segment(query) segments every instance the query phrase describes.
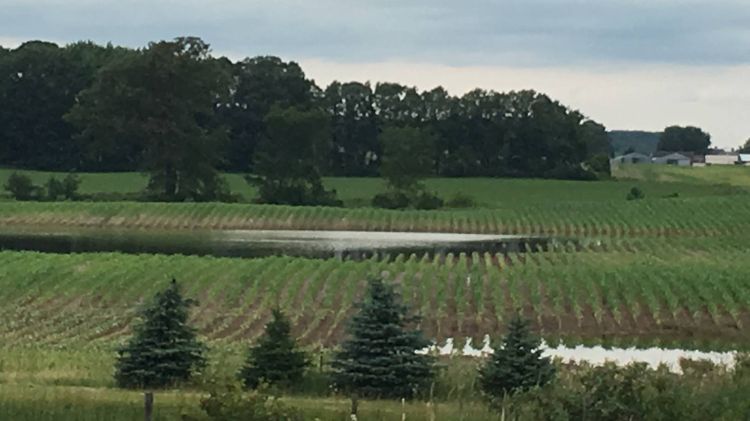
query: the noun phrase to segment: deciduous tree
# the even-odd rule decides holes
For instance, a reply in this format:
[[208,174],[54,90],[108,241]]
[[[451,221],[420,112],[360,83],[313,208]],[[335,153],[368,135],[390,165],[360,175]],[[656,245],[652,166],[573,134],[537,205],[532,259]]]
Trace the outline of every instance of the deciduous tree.
[[670,126],[665,129],[660,138],[657,149],[662,151],[681,152],[692,152],[705,154],[708,150],[711,144],[711,136],[698,127],[689,126],[685,127],[677,126]]
[[294,108],[273,107],[266,117],[267,137],[259,144],[255,158],[255,177],[249,177],[248,181],[259,187],[259,200],[264,203],[295,205],[339,205],[334,192],[325,190],[322,183],[322,175],[324,166],[330,147],[329,117],[324,111],[314,109],[305,111]]
[[284,108],[295,107],[308,110],[321,96],[319,88],[307,78],[299,65],[292,61],[286,62],[275,56],[259,56],[242,60],[228,66],[231,70],[234,82],[231,97],[219,110],[221,121],[230,128],[230,135],[227,159],[223,166],[229,170],[242,172],[253,171],[253,159],[257,146],[267,135],[266,130],[265,117],[274,105]]
[[138,159],[141,168],[150,175],[148,190],[156,198],[170,201],[219,199],[226,193],[225,185],[216,168],[222,158],[222,153],[226,140],[226,130],[217,124],[215,117],[215,104],[228,94],[229,76],[210,54],[209,46],[200,39],[189,37],[149,44],[148,48],[113,60],[99,72],[93,85],[81,94],[78,102],[66,118],[81,130],[78,136],[96,160],[110,159],[110,155],[119,152],[125,144],[127,148],[142,151]]

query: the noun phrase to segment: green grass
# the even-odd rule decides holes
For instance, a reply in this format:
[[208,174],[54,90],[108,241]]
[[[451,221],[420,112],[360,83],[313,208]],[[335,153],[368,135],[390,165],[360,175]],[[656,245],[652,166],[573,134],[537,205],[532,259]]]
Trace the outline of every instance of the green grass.
[[[470,195],[481,207],[500,208],[510,205],[537,205],[573,202],[608,201],[622,202],[631,186],[637,185],[646,193],[646,200],[656,200],[675,193],[682,197],[701,197],[734,194],[750,187],[750,168],[733,172],[711,168],[691,168],[690,171],[706,171],[719,174],[714,178],[678,177],[670,175],[674,168],[665,166],[651,166],[648,172],[628,172],[622,176],[638,180],[615,180],[586,182],[562,180],[473,178],[433,178],[426,181],[427,187],[447,199],[458,193]],[[132,173],[81,173],[80,192],[85,194],[108,193],[135,193],[144,189],[148,178],[142,174]],[[337,191],[339,197],[350,207],[368,206],[372,197],[386,188],[383,180],[376,178],[324,178],[325,185]],[[244,201],[252,201],[256,196],[255,188],[247,184],[241,174],[227,174],[226,178],[232,191],[241,195]],[[62,178],[65,174],[30,171],[22,171],[30,176],[35,183],[42,184],[52,175]],[[12,170],[0,170],[0,185],[4,184]]]
[[[65,386],[37,386],[0,384],[0,419],[18,421],[98,421],[105,420],[120,421],[143,420],[143,394],[139,392],[114,389],[88,388]],[[153,419],[162,421],[207,420],[200,409],[199,402],[205,394],[188,390],[156,392]],[[407,402],[403,405],[396,401],[373,401],[361,400],[359,404],[359,419],[377,421],[400,420],[403,412],[407,420],[424,421],[431,420],[432,408],[426,402]],[[283,403],[293,406],[301,412],[306,420],[338,421],[349,421],[350,400],[341,397],[315,398],[299,396],[288,396],[281,399]],[[489,410],[484,404],[475,402],[465,403],[452,402],[437,404],[434,408],[435,420],[473,420],[480,421],[501,420],[500,415]]]
[[673,183],[696,186],[698,188],[708,185],[730,185],[746,189],[750,187],[750,166],[715,165],[706,167],[683,167],[663,165],[621,165],[613,168],[613,173],[618,179],[644,181],[650,183]]
[[[0,419],[17,421],[62,420],[129,420],[142,419],[143,397],[140,392],[116,389],[112,377],[112,369],[115,359],[114,346],[48,347],[32,345],[0,348]],[[155,420],[181,420],[184,415],[203,420],[199,402],[205,394],[200,391],[200,384],[205,380],[229,378],[239,369],[246,351],[246,344],[213,344],[209,350],[209,366],[203,375],[181,390],[158,391],[155,395]],[[474,380],[477,361],[445,360],[436,381],[435,395],[437,419],[497,420],[497,414],[490,412],[476,393],[462,382]],[[332,394],[323,376],[319,382],[305,386],[300,392],[283,397],[281,401],[301,409],[306,419],[337,420],[348,420],[349,400]],[[359,406],[361,420],[385,420],[400,419],[403,408],[409,420],[430,420],[431,408],[424,401],[407,402],[403,407],[398,401],[374,401],[362,400]],[[312,368],[310,378],[315,378],[318,368]]]

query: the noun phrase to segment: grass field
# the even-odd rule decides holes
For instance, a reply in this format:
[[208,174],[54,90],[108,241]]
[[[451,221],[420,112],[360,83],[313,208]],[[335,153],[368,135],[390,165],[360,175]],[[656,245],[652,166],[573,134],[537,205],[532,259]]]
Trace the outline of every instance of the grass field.
[[[435,178],[426,181],[427,187],[445,198],[449,198],[460,192],[474,198],[481,207],[503,207],[511,203],[518,205],[537,205],[549,203],[593,201],[623,201],[629,189],[634,186],[640,187],[646,194],[646,200],[653,200],[676,194],[682,197],[700,197],[733,194],[750,189],[750,167],[724,168],[717,167],[680,169],[664,166],[634,166],[618,170],[622,180],[583,182],[560,180],[472,178]],[[80,191],[85,194],[108,193],[134,193],[145,189],[148,177],[138,173],[82,173]],[[348,207],[368,206],[372,197],[386,188],[380,178],[326,178],[324,182],[328,188],[334,188]],[[240,174],[227,174],[226,178],[232,191],[241,195],[244,201],[250,201],[256,197],[256,190],[246,183]],[[38,184],[43,184],[51,176],[64,177],[65,174],[29,171],[23,171]],[[4,185],[12,170],[0,170],[0,185]]]
[[685,184],[697,186],[702,185],[729,185],[745,188],[750,187],[750,166],[731,166],[718,165],[703,167],[683,167],[664,165],[621,165],[613,167],[613,176],[622,180],[638,180],[653,183],[672,183]]
[[[39,346],[2,347],[0,357],[3,369],[0,373],[0,420],[49,420],[130,420],[143,419],[143,396],[138,391],[116,390],[111,373],[115,358],[114,346],[98,344],[69,348],[55,348]],[[434,405],[430,406],[424,401],[408,402],[404,405],[395,401],[361,401],[360,406],[360,420],[387,420],[400,419],[402,408],[410,420],[429,420],[433,409],[438,419],[459,420],[499,420],[498,414],[491,412],[471,387],[476,380],[477,361],[462,359],[443,360],[440,365],[434,388]],[[209,365],[202,375],[180,389],[156,392],[155,420],[182,420],[186,414],[200,420],[199,400],[206,394],[200,391],[209,382],[233,377],[242,364],[247,344],[222,344],[211,343],[208,351]],[[319,372],[319,367],[314,366],[296,392],[286,394],[282,401],[303,410],[306,419],[335,420],[348,420],[349,400],[331,393],[326,377]],[[310,350],[313,357],[318,357],[314,350]]]

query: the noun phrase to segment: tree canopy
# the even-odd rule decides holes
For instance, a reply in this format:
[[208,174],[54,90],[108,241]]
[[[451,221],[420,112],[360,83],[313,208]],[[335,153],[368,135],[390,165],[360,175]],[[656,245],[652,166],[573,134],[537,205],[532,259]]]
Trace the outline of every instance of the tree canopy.
[[420,181],[430,175],[434,165],[432,152],[434,148],[434,140],[432,134],[423,129],[406,126],[404,127],[386,127],[381,134],[381,140],[384,150],[383,162],[381,166],[381,173],[390,187],[400,190],[414,191],[422,187]]
[[706,153],[711,145],[711,136],[698,127],[689,126],[685,127],[677,126],[671,126],[666,128],[659,138],[658,149],[662,151],[675,152],[683,152]]
[[284,108],[291,107],[309,108],[320,94],[319,90],[311,80],[307,79],[301,67],[296,62],[284,62],[280,58],[271,56],[259,56],[227,64],[233,76],[232,94],[230,99],[218,110],[222,123],[230,128],[229,144],[226,162],[222,166],[230,171],[253,171],[253,155],[257,146],[267,134],[266,129],[265,118],[274,105]]
[[323,111],[315,109],[305,111],[295,108],[282,108],[274,106],[265,119],[267,135],[258,146],[254,164],[257,177],[248,180],[258,185],[260,201],[266,203],[296,205],[336,205],[335,192],[327,192],[322,185],[322,175],[330,140],[329,133],[328,117]]
[[413,128],[432,135],[432,145],[424,158],[432,161],[429,176],[458,176],[590,178],[596,175],[587,161],[609,153],[609,143],[602,126],[543,94],[533,91],[498,92],[476,89],[458,97],[440,87],[424,91],[397,83],[367,83],[355,81],[334,81],[326,87],[317,86],[297,63],[272,56],[251,57],[236,61],[211,56],[209,46],[200,39],[189,37],[151,43],[138,50],[80,42],[63,47],[34,41],[0,54],[0,165],[63,171],[144,171],[151,175],[151,194],[165,200],[208,200],[221,188],[216,169],[257,174],[262,145],[271,135],[267,120],[274,107],[305,112],[319,110],[326,121],[325,145],[315,155],[324,163],[318,168],[321,175],[352,176],[376,176],[382,171],[384,148],[382,132],[391,128]]
[[150,174],[148,189],[156,198],[167,200],[214,200],[223,193],[223,180],[218,176],[217,167],[223,156],[223,148],[227,139],[225,129],[217,124],[214,105],[229,93],[229,76],[209,54],[209,46],[198,38],[179,38],[175,40],[148,44],[148,48],[115,59],[99,71],[93,84],[80,94],[78,102],[67,116],[68,120],[81,130],[77,136],[93,159],[109,161],[120,155],[136,161],[139,168]]
[[81,166],[81,152],[79,146],[72,139],[74,129],[62,118],[75,103],[76,95],[92,83],[96,71],[107,60],[121,51],[109,47],[105,48],[88,43],[71,44],[63,49],[50,42],[32,41],[0,56],[0,143],[0,162],[7,165],[32,169],[73,170]]

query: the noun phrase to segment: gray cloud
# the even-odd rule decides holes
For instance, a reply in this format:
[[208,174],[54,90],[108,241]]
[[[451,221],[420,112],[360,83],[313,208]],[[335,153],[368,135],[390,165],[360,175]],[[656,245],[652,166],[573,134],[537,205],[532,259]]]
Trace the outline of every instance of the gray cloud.
[[744,0],[476,0],[468,1],[438,0],[287,0],[257,1],[135,0],[114,2],[87,0],[0,0],[0,38],[31,39],[39,38],[66,41],[83,39],[135,46],[154,40],[189,34],[203,37],[218,51],[240,55],[275,54],[290,58],[316,58],[349,62],[395,60],[422,61],[452,65],[528,65],[541,66],[644,63],[664,63],[705,65],[750,63],[750,3]]

